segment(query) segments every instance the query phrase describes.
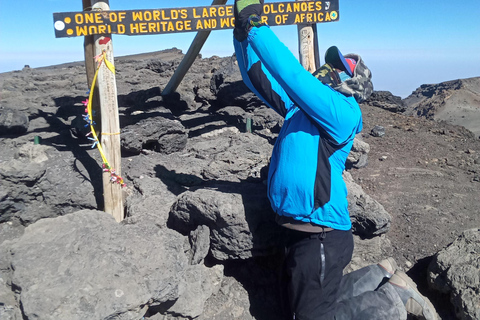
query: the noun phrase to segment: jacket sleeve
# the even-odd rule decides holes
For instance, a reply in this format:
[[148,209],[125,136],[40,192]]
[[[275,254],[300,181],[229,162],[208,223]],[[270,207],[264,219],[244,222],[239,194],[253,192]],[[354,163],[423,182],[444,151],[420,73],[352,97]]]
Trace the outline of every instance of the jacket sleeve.
[[357,128],[361,126],[361,112],[357,103],[354,98],[348,98],[328,86],[323,84],[305,69],[302,66],[290,51],[276,36],[268,26],[257,28],[252,28],[248,36],[247,40],[273,78],[277,81],[298,107],[306,113],[316,122],[333,138],[339,143],[343,143],[356,133]]
[[234,39],[234,45],[239,67],[244,83],[268,106],[285,118],[287,113],[294,105],[290,98],[279,84],[270,74],[266,69],[251,46],[247,41],[240,42]]

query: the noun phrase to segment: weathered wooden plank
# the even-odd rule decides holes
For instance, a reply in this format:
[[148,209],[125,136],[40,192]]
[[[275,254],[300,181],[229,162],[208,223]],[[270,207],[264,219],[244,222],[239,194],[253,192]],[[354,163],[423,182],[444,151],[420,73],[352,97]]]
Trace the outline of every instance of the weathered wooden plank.
[[[98,89],[100,98],[101,120],[102,124],[101,143],[104,154],[110,165],[115,171],[117,175],[121,176],[120,126],[119,119],[116,82],[115,73],[108,69],[105,63],[101,64],[98,74]],[[112,183],[110,173],[103,173],[103,179],[104,201],[104,210],[113,216],[118,223],[124,219],[124,213],[123,200],[121,186],[116,183]],[[102,55],[104,51],[106,58],[113,66],[114,62],[113,46],[112,41],[108,34],[104,36],[95,36],[95,55]],[[99,8],[104,11],[109,11],[108,0],[99,1],[93,0],[93,10]]]

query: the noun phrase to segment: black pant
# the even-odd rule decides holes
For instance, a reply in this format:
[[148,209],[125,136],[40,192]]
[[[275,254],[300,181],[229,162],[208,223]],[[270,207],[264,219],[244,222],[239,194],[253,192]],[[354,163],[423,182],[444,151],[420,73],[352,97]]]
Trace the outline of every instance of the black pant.
[[353,238],[351,230],[347,231],[334,230],[326,233],[311,234],[287,229],[285,257],[283,276],[283,289],[288,301],[283,304],[288,310],[286,319],[307,320],[333,319],[335,312],[335,308],[338,290],[343,274],[343,270],[351,260],[353,251]]

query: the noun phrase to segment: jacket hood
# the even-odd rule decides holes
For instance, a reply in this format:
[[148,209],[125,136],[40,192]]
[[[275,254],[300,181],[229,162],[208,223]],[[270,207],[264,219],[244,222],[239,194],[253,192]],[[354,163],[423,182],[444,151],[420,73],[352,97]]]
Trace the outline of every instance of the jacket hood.
[[370,70],[368,69],[360,55],[354,54],[348,54],[343,57],[347,58],[351,58],[357,61],[352,77],[339,84],[340,85],[332,86],[335,90],[347,96],[353,96],[359,104],[360,103],[368,99],[373,92],[373,84],[371,80],[372,74]]

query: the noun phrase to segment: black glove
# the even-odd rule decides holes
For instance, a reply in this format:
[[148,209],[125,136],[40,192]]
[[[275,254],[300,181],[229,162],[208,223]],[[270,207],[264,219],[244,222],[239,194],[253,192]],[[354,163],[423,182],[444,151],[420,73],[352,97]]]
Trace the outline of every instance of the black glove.
[[261,23],[261,15],[263,14],[263,10],[264,0],[236,0],[234,6],[235,27],[234,31],[234,35],[237,40],[241,42],[245,40],[251,27],[265,25]]

